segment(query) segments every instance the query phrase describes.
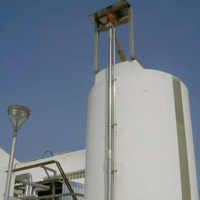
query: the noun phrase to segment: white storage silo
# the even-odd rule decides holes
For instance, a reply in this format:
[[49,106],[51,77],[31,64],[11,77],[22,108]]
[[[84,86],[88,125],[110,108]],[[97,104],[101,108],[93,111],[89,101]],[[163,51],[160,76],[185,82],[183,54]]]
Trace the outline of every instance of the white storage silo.
[[[195,161],[192,130],[191,123],[188,92],[186,86],[177,78],[167,73],[155,70],[147,69],[143,69],[138,62],[135,60],[120,63],[115,66],[116,73],[115,116],[115,171],[114,198],[116,200],[177,200],[198,200],[198,192]],[[97,73],[94,87],[90,90],[88,105],[87,139],[86,154],[86,177],[85,200],[107,200],[107,156],[109,156],[107,150],[107,135],[108,131],[107,122],[108,97],[107,84],[107,68]]]

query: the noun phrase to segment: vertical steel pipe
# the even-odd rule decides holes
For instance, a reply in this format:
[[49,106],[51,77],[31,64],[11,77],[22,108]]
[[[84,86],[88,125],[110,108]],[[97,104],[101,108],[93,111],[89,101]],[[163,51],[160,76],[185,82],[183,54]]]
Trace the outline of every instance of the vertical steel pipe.
[[11,183],[12,175],[12,171],[14,158],[15,148],[16,144],[17,132],[14,132],[13,135],[11,150],[10,156],[9,159],[8,171],[7,176],[6,182],[5,193],[4,199],[7,200],[9,200],[10,187]]
[[134,28],[133,21],[134,23],[133,16],[133,10],[131,5],[128,10],[129,18],[129,35],[130,51],[130,59],[133,60],[135,59],[135,51],[134,36]]
[[113,57],[112,74],[112,129],[111,142],[111,146],[112,150],[111,155],[112,162],[111,163],[111,168],[112,172],[111,177],[111,191],[112,191],[111,195],[111,199],[114,200],[115,198],[115,165],[115,124],[116,126],[115,117],[115,84],[116,80],[115,73],[115,47],[116,37],[115,28],[113,28]]
[[98,67],[99,69],[99,33],[98,29],[99,25],[97,21],[95,23],[95,29],[94,44],[94,66],[93,70],[96,75],[99,71]]
[[112,28],[110,28],[109,31],[109,53],[108,78],[108,144],[107,161],[107,171],[108,175],[107,178],[108,189],[107,194],[107,200],[111,200],[111,180],[112,168],[111,170],[112,162],[111,158],[112,144]]

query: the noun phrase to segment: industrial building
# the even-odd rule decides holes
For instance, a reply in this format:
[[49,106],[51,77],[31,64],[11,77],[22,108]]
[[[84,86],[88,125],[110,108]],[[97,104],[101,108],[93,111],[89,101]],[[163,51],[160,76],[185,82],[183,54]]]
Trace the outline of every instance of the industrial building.
[[[21,170],[13,173],[11,186],[10,195],[13,199],[17,198],[22,199],[27,198],[34,193],[35,196],[38,195],[40,196],[52,194],[52,190],[51,186],[52,182],[55,186],[54,190],[54,194],[58,194],[65,193],[69,192],[63,179],[63,173],[62,175],[56,164],[57,163],[47,164],[52,161],[56,161],[64,172],[64,174],[69,181],[75,193],[76,192],[82,194],[84,193],[85,168],[85,149],[80,151],[72,152],[61,152],[57,153],[53,156],[45,158],[39,158],[22,162],[15,160],[14,169]],[[0,199],[3,200],[4,198],[6,175],[7,167],[1,166],[0,170],[1,174],[1,180],[0,182],[1,186],[0,195]],[[9,155],[1,149],[1,158],[6,157],[8,162]],[[26,186],[25,181],[31,184]],[[67,197],[63,197],[63,200],[68,200]],[[33,190],[36,188],[41,188],[38,190]],[[46,188],[41,186],[48,186]]]
[[[135,56],[132,6],[126,1],[120,1],[88,16],[95,21],[94,63],[95,83],[89,93],[88,100],[87,133],[86,150],[74,152],[62,152],[50,157],[31,160],[17,164],[16,159],[13,170],[10,194],[11,199],[32,199],[93,200],[120,200],[124,199],[149,200],[199,200],[193,138],[188,91],[186,85],[178,78],[165,72],[145,68]],[[99,38],[102,31],[109,31],[109,67],[99,71]],[[129,23],[130,53],[130,62],[126,57],[114,28],[126,23]],[[0,184],[5,183],[6,177],[6,166],[1,166],[0,171],[3,177]],[[117,50],[121,63],[115,63],[115,54]],[[3,200],[4,187],[0,197]],[[8,154],[0,152],[8,159]]]

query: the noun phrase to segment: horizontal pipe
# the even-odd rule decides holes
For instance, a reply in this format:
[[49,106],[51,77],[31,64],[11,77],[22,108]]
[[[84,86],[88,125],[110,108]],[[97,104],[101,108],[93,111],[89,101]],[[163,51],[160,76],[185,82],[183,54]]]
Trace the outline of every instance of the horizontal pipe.
[[21,179],[15,178],[22,183],[26,184],[24,185],[29,185],[39,188],[46,189],[50,189],[50,187],[48,186],[43,185],[31,182],[24,181]]
[[[77,196],[84,197],[84,195],[79,193],[64,193],[60,194],[52,195],[37,197],[38,196],[29,196],[33,198],[31,199],[46,199],[59,197],[66,196]],[[18,199],[24,200],[25,199],[29,199],[26,197],[18,197]]]
[[13,169],[12,172],[16,172],[25,170],[33,168],[40,167],[42,165],[47,165],[52,164],[57,162],[54,160],[50,160],[52,161],[42,162],[37,164],[31,165],[24,167]]
[[[27,180],[29,183],[32,182],[32,175],[29,173],[24,173],[26,174],[21,174],[16,176],[15,179],[20,180],[20,181],[23,180]],[[24,197],[25,196],[31,195],[32,190],[32,186],[27,184],[26,184]]]
[[34,195],[38,196],[38,192],[42,191],[46,191],[50,189],[37,188],[36,187],[33,191],[32,195]]

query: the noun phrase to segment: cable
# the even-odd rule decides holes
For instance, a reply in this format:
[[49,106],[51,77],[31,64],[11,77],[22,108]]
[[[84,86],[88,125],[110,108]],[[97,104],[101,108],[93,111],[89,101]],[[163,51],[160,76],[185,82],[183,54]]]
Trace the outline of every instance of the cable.
[[51,156],[53,156],[52,152],[50,150],[46,150],[48,151],[45,151],[41,158],[45,158],[43,156],[46,154],[44,153],[50,152],[51,154]]

